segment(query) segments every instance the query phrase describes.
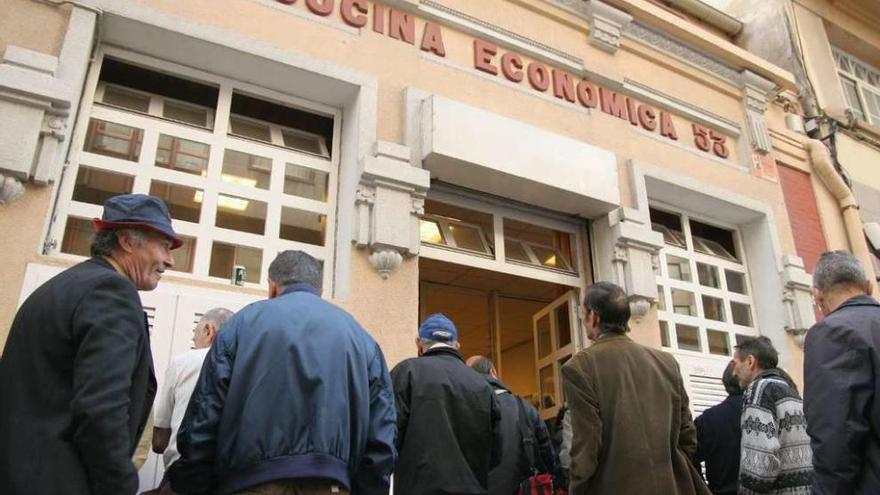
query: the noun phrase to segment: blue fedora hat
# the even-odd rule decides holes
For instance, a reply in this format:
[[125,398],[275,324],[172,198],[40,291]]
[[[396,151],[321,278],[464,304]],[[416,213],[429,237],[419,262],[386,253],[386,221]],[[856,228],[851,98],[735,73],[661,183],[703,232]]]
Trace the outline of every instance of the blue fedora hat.
[[112,197],[105,201],[103,214],[101,219],[93,219],[94,226],[97,231],[114,228],[131,228],[151,230],[167,237],[172,241],[172,250],[181,246],[183,242],[173,229],[169,212],[164,202],[159,197],[142,194],[127,194]]

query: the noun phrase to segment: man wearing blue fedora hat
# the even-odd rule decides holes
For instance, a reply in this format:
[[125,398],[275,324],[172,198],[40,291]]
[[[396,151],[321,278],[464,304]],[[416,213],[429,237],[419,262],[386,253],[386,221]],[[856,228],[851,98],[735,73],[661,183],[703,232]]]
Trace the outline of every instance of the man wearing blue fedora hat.
[[0,458],[0,485],[4,494],[135,495],[139,479],[131,459],[150,412],[156,389],[146,317],[137,290],[154,290],[165,270],[174,267],[171,251],[182,244],[172,227],[168,210],[160,198],[139,194],[114,196],[105,202],[102,219],[94,219],[95,235],[91,245],[91,258],[66,270],[43,284],[24,302],[15,317],[0,364]]

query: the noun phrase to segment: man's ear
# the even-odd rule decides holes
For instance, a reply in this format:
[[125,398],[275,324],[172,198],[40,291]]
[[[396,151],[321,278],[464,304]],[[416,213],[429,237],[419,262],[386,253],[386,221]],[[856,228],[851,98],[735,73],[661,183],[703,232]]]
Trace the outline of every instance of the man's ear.
[[866,285],[865,291],[868,296],[872,296],[873,294],[873,284],[870,283],[870,280]]
[[208,322],[205,326],[205,333],[209,342],[213,343],[213,342],[216,337],[218,329],[214,323]]
[[279,288],[277,284],[269,278],[268,282],[269,288],[268,298],[271,299],[275,298],[279,296]]
[[117,243],[119,248],[128,253],[131,253],[135,244],[131,236],[121,232],[116,232]]

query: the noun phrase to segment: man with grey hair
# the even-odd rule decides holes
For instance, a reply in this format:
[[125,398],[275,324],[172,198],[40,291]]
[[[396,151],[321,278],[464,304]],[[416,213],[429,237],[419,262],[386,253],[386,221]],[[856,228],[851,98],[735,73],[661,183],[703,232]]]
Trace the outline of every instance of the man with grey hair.
[[812,490],[813,495],[838,494],[880,494],[880,352],[880,305],[872,296],[872,287],[857,259],[845,250],[822,253],[815,267],[813,279],[814,300],[825,317],[810,329],[806,337],[804,373],[805,379],[804,406],[813,455],[814,474]]
[[355,493],[369,495],[388,494],[395,459],[395,412],[390,378],[382,352],[375,340],[345,311],[321,299],[321,265],[316,259],[301,251],[283,251],[269,264],[269,299],[248,305],[229,320],[209,351],[177,437],[181,458],[171,466],[169,475],[174,492],[185,494],[242,493],[315,495]]
[[[174,357],[169,364],[165,374],[163,389],[157,400],[153,425],[152,448],[155,453],[163,455],[165,471],[180,457],[177,447],[176,437],[205,358],[219,331],[233,315],[233,312],[223,307],[211,309],[204,313],[193,330],[193,348]],[[160,484],[159,494],[167,489],[167,477]]]

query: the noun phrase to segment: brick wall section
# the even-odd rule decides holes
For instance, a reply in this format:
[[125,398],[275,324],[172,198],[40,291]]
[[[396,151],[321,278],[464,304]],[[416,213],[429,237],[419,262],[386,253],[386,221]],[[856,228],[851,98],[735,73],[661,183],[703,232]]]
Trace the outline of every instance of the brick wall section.
[[820,254],[828,249],[827,247],[819,216],[815,195],[810,175],[802,171],[786,166],[779,166],[779,177],[798,255],[804,260],[806,272],[811,273]]

